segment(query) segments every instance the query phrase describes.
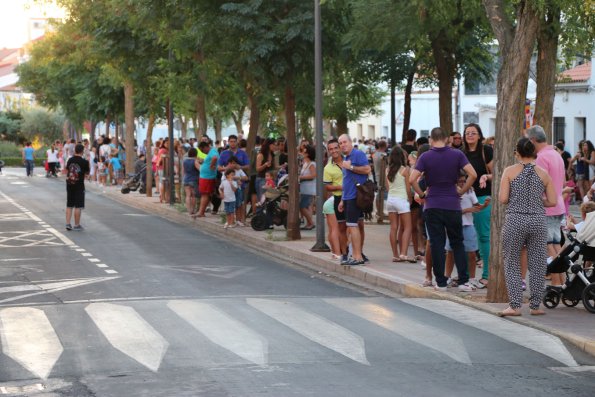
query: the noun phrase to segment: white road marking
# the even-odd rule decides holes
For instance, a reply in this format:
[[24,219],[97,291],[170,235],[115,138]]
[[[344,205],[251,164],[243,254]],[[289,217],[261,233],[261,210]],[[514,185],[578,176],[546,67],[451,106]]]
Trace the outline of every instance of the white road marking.
[[293,303],[275,300],[252,298],[247,298],[247,303],[253,307],[283,324],[305,337],[319,344],[362,364],[369,365],[366,355],[364,341],[360,336],[341,326],[317,315],[306,311]]
[[576,367],[549,367],[548,369],[561,374],[566,375],[573,378],[575,378],[578,376],[572,375],[575,373],[588,372],[595,372],[595,366],[578,366]]
[[119,273],[117,271],[112,269],[107,269],[109,270],[105,270],[105,273],[111,274],[115,274]]
[[57,237],[65,243],[63,244],[69,245],[73,245],[74,243],[73,241],[68,238],[63,234],[59,232],[55,229],[50,227],[51,228],[47,228],[47,230],[54,234]]
[[0,259],[0,262],[4,262],[21,261],[28,261],[41,260],[45,258],[9,258],[7,259]]
[[109,265],[99,263],[95,265],[98,267],[103,268],[107,268],[108,266]]
[[32,230],[16,231],[0,232],[0,247],[14,248],[38,246],[61,246],[64,244],[57,242],[55,242],[56,236],[51,234],[50,229],[46,230]]
[[20,221],[29,219],[29,217],[22,213],[4,213],[0,214],[0,222],[11,221]]
[[88,258],[89,261],[95,263],[100,262],[100,260],[96,258]]
[[19,308],[9,308],[0,310],[0,318],[1,336],[3,353],[10,357],[35,375],[43,379],[47,378],[63,351],[62,345],[51,324],[43,311],[35,308],[21,307]]
[[[99,277],[84,279],[58,280],[57,281],[45,282],[37,285],[28,284],[26,285],[29,289],[22,288],[21,290],[8,290],[3,292],[12,292],[32,290],[38,292],[15,296],[0,300],[0,303],[6,303],[37,295],[55,292],[75,287],[111,280],[119,277],[109,277]],[[12,288],[17,286],[11,287],[2,287],[5,288]]]
[[110,343],[115,348],[138,362],[152,371],[157,372],[161,362],[168,348],[168,342],[148,323],[131,307],[109,303],[93,303],[84,308],[91,318]]
[[80,252],[85,252],[86,250],[81,248],[77,248],[76,250],[75,248],[75,251]]
[[82,256],[87,257],[91,257],[94,256],[90,253],[81,253]]
[[518,324],[472,308],[453,302],[443,300],[439,300],[415,298],[400,299],[407,303],[433,312],[456,321],[492,334],[501,338],[547,356],[564,364],[571,367],[579,366],[566,348],[559,338],[536,329]]
[[179,316],[190,324],[212,342],[228,350],[244,359],[259,365],[266,365],[268,362],[268,344],[265,338],[256,332],[231,317],[211,304],[194,301],[186,301],[178,300],[168,302],[167,306]]
[[140,217],[144,217],[153,216],[149,214],[148,214],[128,213],[122,214],[124,216],[129,216]]
[[360,299],[348,299],[337,298],[335,299],[325,299],[325,301],[339,308],[371,322],[391,331],[405,338],[446,355],[459,362],[466,364],[471,364],[472,362],[461,338],[455,335],[449,334],[447,330],[440,329],[432,326],[426,323],[421,323],[394,312],[378,304]]
[[9,184],[16,185],[25,185],[28,183],[20,181],[14,181],[16,182],[12,182]]

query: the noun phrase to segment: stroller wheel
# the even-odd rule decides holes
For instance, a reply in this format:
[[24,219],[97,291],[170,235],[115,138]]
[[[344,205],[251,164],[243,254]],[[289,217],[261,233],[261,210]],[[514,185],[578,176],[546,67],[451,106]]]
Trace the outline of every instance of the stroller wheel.
[[549,309],[553,309],[553,308],[557,307],[560,301],[560,295],[557,291],[551,290],[547,290],[545,295],[542,300],[545,307]]
[[565,306],[570,307],[575,307],[581,301],[577,299],[568,299],[563,297],[562,300],[562,302]]
[[595,314],[595,283],[591,283],[583,290],[582,297],[583,304],[586,310],[590,312]]
[[262,213],[257,213],[259,214],[254,215],[251,220],[251,226],[254,230],[258,231],[262,231],[268,228],[267,222],[266,215]]
[[130,191],[130,189],[126,187],[124,187],[121,189],[121,193],[124,194],[128,194]]

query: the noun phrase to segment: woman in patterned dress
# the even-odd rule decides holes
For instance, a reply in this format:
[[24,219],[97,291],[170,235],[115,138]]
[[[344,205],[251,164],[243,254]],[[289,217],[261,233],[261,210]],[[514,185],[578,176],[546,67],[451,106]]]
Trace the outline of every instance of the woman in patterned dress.
[[546,314],[540,308],[541,301],[544,290],[544,280],[546,272],[547,244],[547,231],[544,207],[551,207],[556,205],[556,192],[550,177],[543,169],[535,165],[535,147],[528,138],[521,138],[517,143],[515,155],[519,163],[506,168],[503,173],[500,186],[499,199],[502,204],[507,204],[505,223],[503,228],[502,243],[504,254],[505,278],[510,303],[508,308],[498,313],[501,316],[520,316],[523,297],[522,283],[520,265],[520,254],[523,246],[527,247],[529,261],[530,309],[530,315],[539,315]]

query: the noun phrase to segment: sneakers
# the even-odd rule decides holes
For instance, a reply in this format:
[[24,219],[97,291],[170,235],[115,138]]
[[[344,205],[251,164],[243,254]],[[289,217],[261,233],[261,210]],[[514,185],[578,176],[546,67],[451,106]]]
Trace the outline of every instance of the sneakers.
[[358,260],[353,258],[349,258],[349,259],[345,261],[341,261],[341,265],[346,266],[353,266],[362,265],[364,264],[364,260]]
[[447,288],[446,286],[442,287],[441,287],[437,285],[434,286],[434,291],[441,292],[447,292]]
[[75,225],[72,229],[72,230],[77,231],[83,231],[84,229],[82,225]]
[[65,230],[69,230],[69,231],[73,229],[72,225],[70,224],[66,224],[65,228],[67,229]]
[[458,286],[459,291],[464,292],[472,292],[476,290],[476,288],[469,283],[465,283]]
[[224,230],[225,229],[229,228],[229,224],[227,223],[226,222],[223,226]]
[[238,221],[237,220],[236,225],[240,227],[245,227],[246,225],[242,222]]
[[368,257],[364,254],[362,253],[363,262],[365,263],[369,263],[370,261]]

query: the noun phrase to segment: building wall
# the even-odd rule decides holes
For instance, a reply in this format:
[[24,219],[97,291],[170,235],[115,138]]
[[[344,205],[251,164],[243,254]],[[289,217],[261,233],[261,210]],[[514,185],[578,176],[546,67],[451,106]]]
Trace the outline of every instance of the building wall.
[[583,139],[588,139],[595,143],[595,90],[584,90],[580,92],[558,89],[556,95],[554,103],[554,118],[564,118],[564,132],[566,144],[566,150],[574,154],[577,150],[579,141]]

